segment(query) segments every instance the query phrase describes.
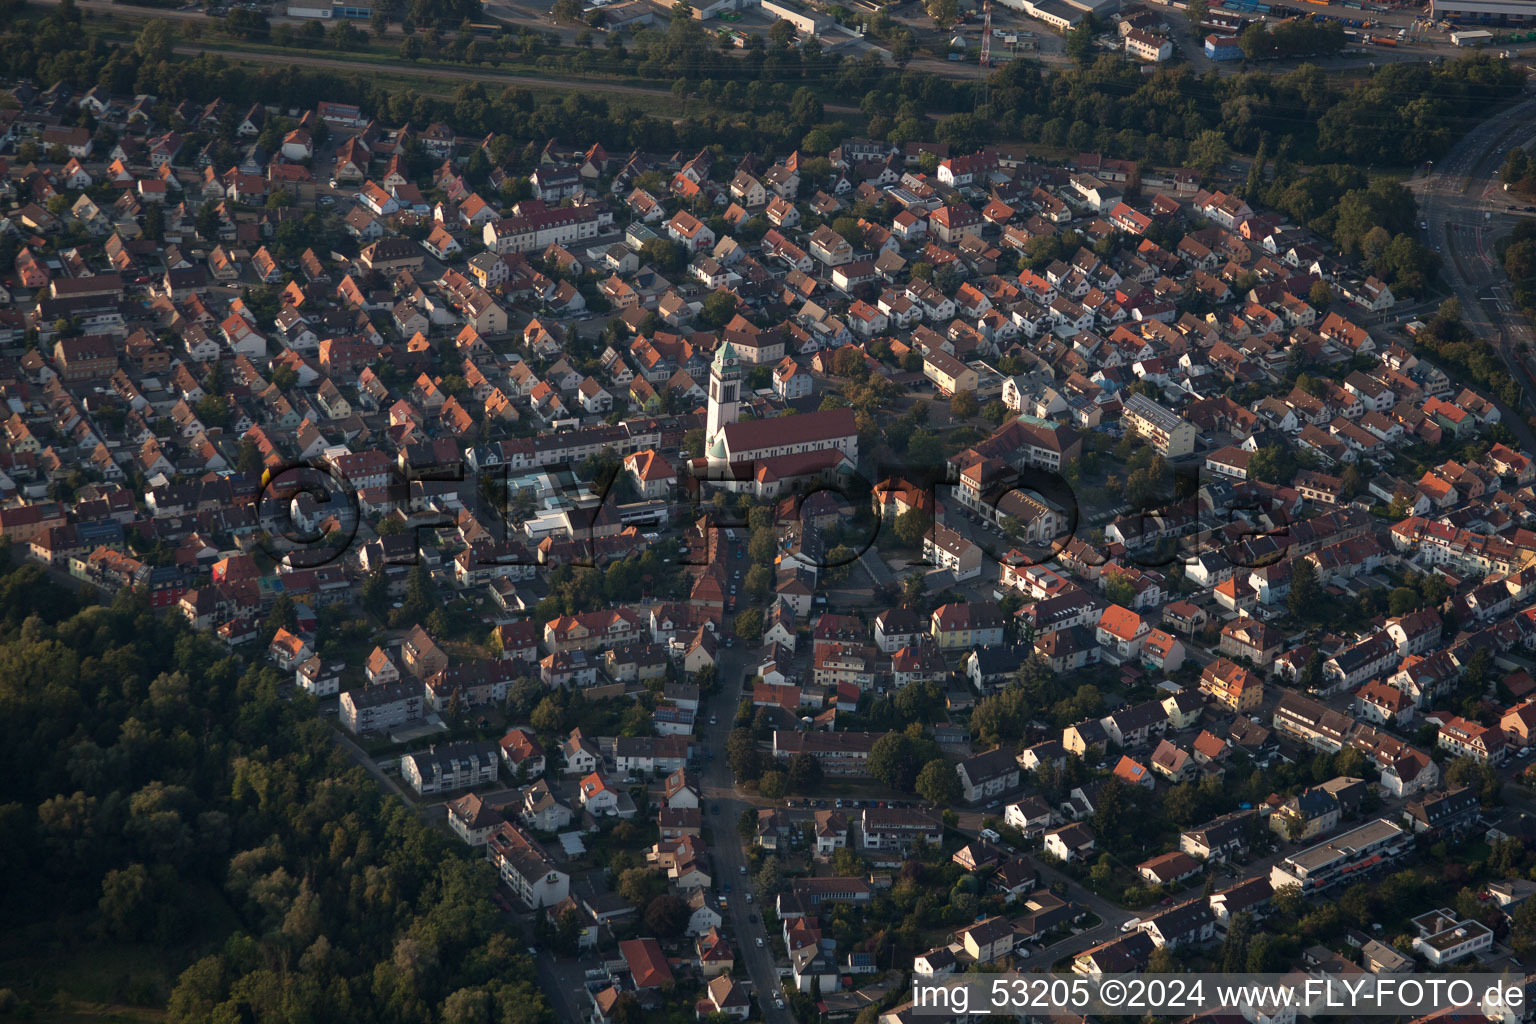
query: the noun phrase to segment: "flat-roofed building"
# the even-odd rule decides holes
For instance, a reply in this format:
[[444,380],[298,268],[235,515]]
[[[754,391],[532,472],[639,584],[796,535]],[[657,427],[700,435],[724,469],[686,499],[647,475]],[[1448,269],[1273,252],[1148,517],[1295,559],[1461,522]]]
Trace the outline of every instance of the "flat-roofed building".
[[1412,836],[1405,829],[1383,818],[1365,824],[1331,839],[1287,857],[1271,868],[1271,883],[1276,890],[1288,885],[1299,885],[1305,893],[1318,892],[1341,882],[1350,881],[1393,861],[1412,849]]

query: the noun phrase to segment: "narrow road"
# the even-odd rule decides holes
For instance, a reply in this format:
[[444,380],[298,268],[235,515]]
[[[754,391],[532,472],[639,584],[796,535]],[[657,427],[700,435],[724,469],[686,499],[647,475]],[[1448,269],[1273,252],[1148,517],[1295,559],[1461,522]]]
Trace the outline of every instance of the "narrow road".
[[379,768],[372,757],[354,741],[338,728],[332,731],[336,744],[344,749],[352,759],[389,792],[400,798],[413,811],[423,815],[422,810],[412,801],[400,784]]

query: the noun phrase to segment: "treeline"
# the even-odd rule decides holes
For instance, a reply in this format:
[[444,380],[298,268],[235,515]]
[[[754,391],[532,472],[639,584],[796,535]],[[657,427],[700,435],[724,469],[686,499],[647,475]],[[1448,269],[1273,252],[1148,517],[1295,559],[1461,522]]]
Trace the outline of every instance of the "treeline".
[[[103,955],[125,944],[156,949],[166,975],[126,979],[124,999],[165,1007],[170,1022],[416,1022],[452,1020],[537,1024],[553,1019],[516,936],[491,901],[495,878],[489,865],[429,826],[344,757],[311,700],[279,692],[280,677],[268,667],[247,667],[209,636],[192,632],[180,619],[159,617],[127,592],[103,607],[58,588],[35,564],[0,571],[0,868],[16,884],[0,887],[6,956],[49,963]],[[12,983],[23,1013],[54,1007],[54,991]],[[31,974],[14,961],[3,971],[10,979]]]
[[[374,78],[286,67],[251,69],[208,54],[184,61],[110,45],[82,28],[77,13],[63,6],[41,20],[6,14],[0,56],[11,73],[47,85],[63,79],[81,90],[98,84],[119,93],[153,93],[170,105],[186,98],[309,108],[322,99],[354,103],[386,124],[447,122],[463,135],[506,135],[518,144],[560,138],[600,141],[612,152],[638,148],[660,152],[718,144],[728,151],[782,151],[801,147],[808,132],[824,123],[823,102],[859,99],[869,135],[896,141],[938,139],[963,150],[1017,140],[1165,164],[1214,168],[1232,151],[1252,153],[1265,143],[1282,161],[1403,166],[1441,156],[1467,125],[1521,89],[1522,76],[1491,56],[1475,53],[1437,67],[1393,63],[1346,87],[1331,82],[1314,66],[1280,74],[1198,75],[1186,67],[1159,68],[1150,75],[1120,57],[1105,55],[1088,67],[1046,72],[1034,61],[1011,61],[990,76],[990,105],[978,106],[973,84],[885,65],[873,52],[855,59],[822,52],[814,41],[798,47],[756,41],[741,58],[726,55],[696,21],[676,18],[666,29],[638,31],[628,47],[616,36],[601,50],[578,46],[553,52],[538,33],[503,34],[495,48],[535,53],[538,69],[552,73],[612,73],[673,84],[674,95],[699,97],[688,116],[675,120],[648,116],[639,103],[573,92],[556,101],[510,87],[494,94],[479,83],[464,86],[451,101],[391,90]],[[472,41],[464,32],[433,51]],[[937,125],[927,115],[948,113]]]
[[1348,88],[1330,82],[1319,68],[1309,65],[1278,75],[1254,72],[1222,77],[1213,71],[1199,76],[1186,66],[1161,68],[1149,74],[1121,59],[1105,56],[1088,68],[1046,73],[1036,64],[1015,61],[992,75],[992,106],[973,114],[954,115],[938,128],[959,142],[1016,137],[1156,163],[1183,163],[1204,133],[1215,130],[1233,150],[1252,154],[1267,139],[1270,152],[1295,162],[1406,165],[1441,156],[1468,125],[1481,119],[1492,105],[1519,94],[1524,78],[1503,62],[1478,53],[1437,67],[1391,63]]
[[1245,57],[1252,60],[1335,55],[1342,50],[1346,42],[1342,24],[1337,21],[1317,22],[1304,19],[1295,19],[1276,23],[1253,22],[1239,36],[1239,43]]
[[1418,297],[1425,294],[1440,265],[1438,254],[1418,240],[1414,224],[1418,210],[1412,193],[1398,181],[1384,177],[1372,178],[1358,166],[1337,163],[1303,170],[1284,160],[1278,162],[1273,179],[1264,183],[1262,172],[1251,180],[1248,198],[1267,208],[1280,210],[1295,222],[1333,241],[1340,253],[1360,258],[1363,268],[1386,282],[1398,296]]
[[1517,306],[1529,316],[1536,307],[1536,222],[1522,218],[1515,226],[1511,234],[1496,244],[1501,264],[1511,282],[1512,296]]
[[1427,353],[1443,367],[1448,367],[1471,380],[1476,386],[1486,389],[1505,404],[1515,408],[1519,407],[1522,393],[1519,385],[1509,374],[1493,348],[1475,335],[1464,323],[1459,299],[1452,297],[1440,303],[1435,315],[1414,340],[1415,350]]

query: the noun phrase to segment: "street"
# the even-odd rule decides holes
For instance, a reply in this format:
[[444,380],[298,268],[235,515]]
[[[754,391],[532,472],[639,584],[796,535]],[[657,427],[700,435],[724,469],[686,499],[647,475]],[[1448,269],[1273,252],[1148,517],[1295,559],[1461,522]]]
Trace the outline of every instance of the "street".
[[1494,347],[1521,390],[1526,407],[1503,419],[1527,448],[1536,447],[1536,439],[1527,422],[1536,385],[1519,352],[1534,339],[1531,329],[1513,305],[1506,277],[1494,256],[1494,241],[1510,230],[1520,215],[1505,210],[1510,202],[1498,179],[1498,171],[1511,145],[1527,145],[1536,135],[1536,99],[1528,99],[1497,114],[1468,133],[1429,174],[1414,178],[1408,185],[1416,192],[1431,244],[1443,255],[1443,278],[1461,303],[1465,322],[1473,332]]
[[736,792],[728,759],[723,755],[737,707],[742,697],[748,660],[745,648],[737,647],[721,648],[717,669],[720,690],[709,702],[717,724],[700,726],[701,745],[715,755],[700,772],[704,801],[715,841],[712,847],[718,882],[728,882],[733,886],[727,914],[735,940],[738,960],[746,965],[764,1020],[772,1024],[792,1024],[793,1018],[787,1007],[780,1009],[773,1004],[783,991],[759,904],[745,902],[751,879],[743,874],[747,861],[736,826],[742,812],[755,806]]

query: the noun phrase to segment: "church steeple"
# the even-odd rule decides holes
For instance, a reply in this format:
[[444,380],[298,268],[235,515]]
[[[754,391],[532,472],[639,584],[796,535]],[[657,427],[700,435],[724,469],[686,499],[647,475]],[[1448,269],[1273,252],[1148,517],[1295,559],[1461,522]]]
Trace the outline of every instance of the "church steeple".
[[740,413],[742,376],[739,357],[734,347],[728,342],[724,342],[717,350],[711,366],[708,394],[708,407],[706,429],[707,452],[713,458],[718,445],[720,451],[724,451],[722,432],[726,425],[737,422]]

